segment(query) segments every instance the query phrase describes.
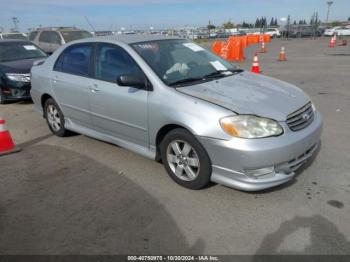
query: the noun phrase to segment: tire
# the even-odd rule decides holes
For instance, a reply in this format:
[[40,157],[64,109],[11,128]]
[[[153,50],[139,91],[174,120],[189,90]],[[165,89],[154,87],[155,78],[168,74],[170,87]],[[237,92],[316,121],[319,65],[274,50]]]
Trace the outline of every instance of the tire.
[[186,130],[181,128],[178,128],[171,131],[166,135],[161,143],[161,155],[163,164],[170,177],[178,184],[188,189],[197,190],[206,187],[210,182],[211,172],[212,174],[211,162],[207,153],[203,146],[199,142],[191,133]]
[[50,129],[53,134],[59,137],[63,137],[68,135],[69,131],[64,128],[65,120],[64,121],[64,116],[61,110],[56,102],[51,98],[50,98],[46,100],[44,107],[44,116]]
[[0,104],[5,104],[6,102],[3,98],[2,94],[0,92]]

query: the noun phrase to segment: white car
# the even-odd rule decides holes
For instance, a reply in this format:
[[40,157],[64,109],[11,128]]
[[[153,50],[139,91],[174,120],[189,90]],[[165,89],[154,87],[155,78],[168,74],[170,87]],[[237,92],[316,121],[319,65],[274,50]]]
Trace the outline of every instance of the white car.
[[276,28],[268,28],[265,32],[265,34],[267,34],[271,36],[272,38],[279,37],[281,36],[280,31]]
[[328,29],[325,30],[324,35],[327,36],[333,36],[335,34],[339,36],[341,35],[344,36],[349,36],[350,34],[350,25],[346,26],[339,26]]
[[279,37],[281,36],[280,31],[276,28],[270,28],[266,29],[264,32],[262,31],[257,31],[253,32],[253,35],[259,35],[263,33],[263,34],[266,34],[271,36],[272,38]]

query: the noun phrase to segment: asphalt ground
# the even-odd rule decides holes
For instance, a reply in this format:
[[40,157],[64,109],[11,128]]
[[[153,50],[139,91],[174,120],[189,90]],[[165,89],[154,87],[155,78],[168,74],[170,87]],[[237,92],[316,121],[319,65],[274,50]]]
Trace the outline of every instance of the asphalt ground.
[[[0,157],[0,254],[214,254],[350,254],[350,120],[350,47],[327,48],[328,39],[298,40],[273,40],[267,47],[268,53],[259,55],[261,69],[265,75],[271,76],[293,83],[307,92],[324,118],[324,127],[321,148],[314,160],[303,168],[294,180],[287,184],[270,190],[256,193],[247,193],[217,185],[198,191],[187,190],[177,185],[169,178],[161,164],[130,152],[122,148],[81,135],[62,138],[52,136],[41,116],[35,112],[31,103],[12,103],[0,106],[0,113],[6,120],[16,144],[22,147],[22,152]],[[259,46],[252,46],[245,51],[246,61],[238,64],[243,68],[250,69],[254,52]],[[282,43],[286,48],[288,62],[277,62],[278,54]]]

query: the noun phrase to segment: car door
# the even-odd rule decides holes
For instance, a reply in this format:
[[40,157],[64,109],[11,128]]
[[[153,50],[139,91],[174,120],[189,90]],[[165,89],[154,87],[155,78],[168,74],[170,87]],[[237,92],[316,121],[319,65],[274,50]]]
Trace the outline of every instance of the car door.
[[92,115],[92,120],[95,130],[109,136],[144,147],[148,147],[148,91],[132,87],[120,86],[116,83],[117,77],[124,74],[133,75],[139,75],[144,73],[133,59],[124,49],[119,46],[110,44],[100,43],[95,46],[95,68],[94,72],[95,78],[91,87],[90,93],[90,103]]
[[90,114],[89,97],[89,87],[92,80],[91,78],[91,71],[92,69],[91,64],[93,44],[89,43],[84,43],[82,44],[77,44],[70,46],[63,51],[55,63],[54,68],[51,74],[51,82],[55,97],[66,118],[68,119],[74,124],[84,127],[92,128],[92,123]]

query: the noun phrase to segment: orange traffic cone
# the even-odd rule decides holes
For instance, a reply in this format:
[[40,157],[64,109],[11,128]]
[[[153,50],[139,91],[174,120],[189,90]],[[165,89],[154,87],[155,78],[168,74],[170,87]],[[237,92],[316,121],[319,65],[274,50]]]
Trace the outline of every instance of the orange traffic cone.
[[282,46],[281,49],[279,56],[278,62],[279,61],[287,61],[286,57],[285,48],[286,47]]
[[329,43],[329,48],[334,48],[335,46],[335,42],[334,37],[332,37]]
[[334,33],[334,41],[333,39],[334,45],[336,45],[337,41],[337,35],[338,34]]
[[251,68],[251,72],[259,74],[260,73],[260,69],[258,59],[258,53],[256,52],[254,56],[253,63]]
[[6,128],[5,124],[5,120],[4,120],[0,118],[0,156],[7,154],[14,153],[20,151],[21,149],[15,146],[11,136],[9,132]]
[[261,49],[260,53],[266,53],[267,51],[267,50],[265,46],[265,42],[263,40],[261,43]]

